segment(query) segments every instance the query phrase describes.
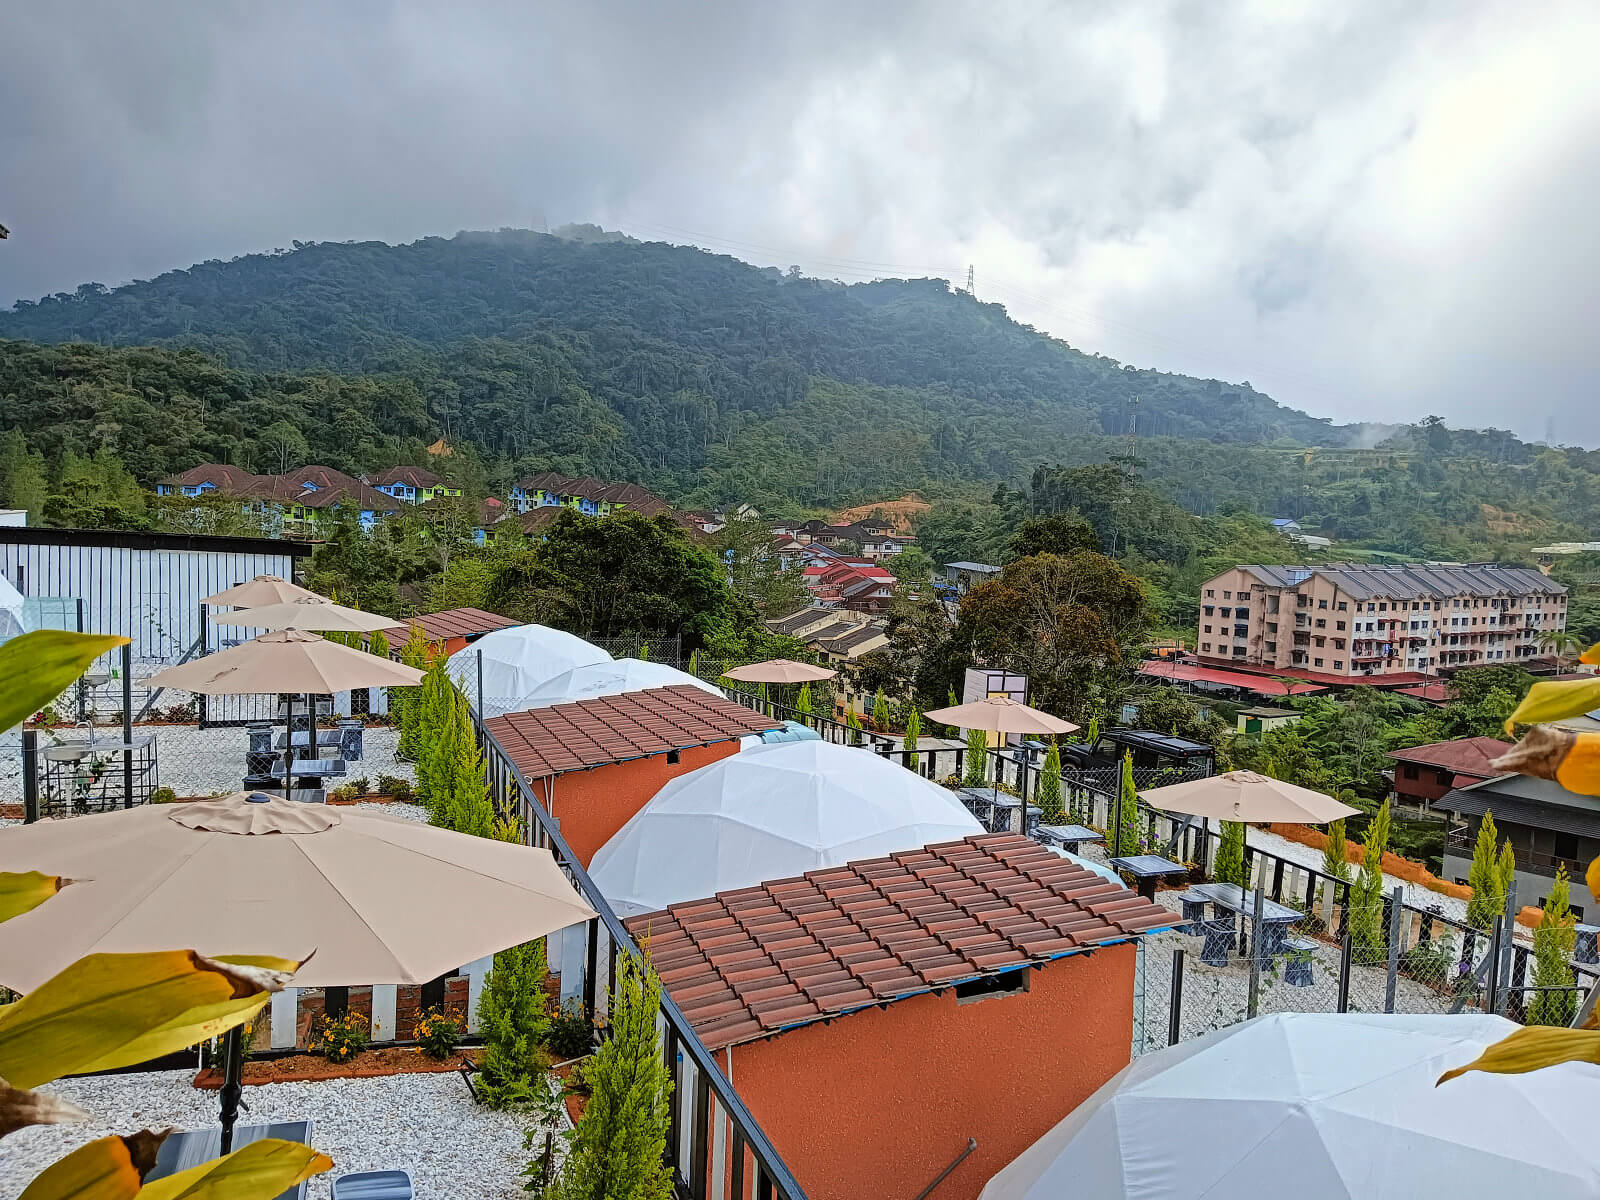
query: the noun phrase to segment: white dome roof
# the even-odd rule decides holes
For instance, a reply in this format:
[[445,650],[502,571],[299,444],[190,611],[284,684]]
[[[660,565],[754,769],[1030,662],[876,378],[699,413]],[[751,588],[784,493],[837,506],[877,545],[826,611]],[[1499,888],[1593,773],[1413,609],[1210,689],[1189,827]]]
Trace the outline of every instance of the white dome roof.
[[1514,1076],[1473,1072],[1436,1087],[1440,1074],[1474,1060],[1483,1048],[1521,1028],[1498,1016],[1299,1013],[1263,1016],[1138,1058],[991,1179],[980,1200],[1049,1200],[1068,1195],[1157,1200],[1293,1195],[1301,1200],[1411,1200],[1412,1196],[1587,1198],[1600,1194],[1600,1147],[1593,1136],[1593,1114],[1600,1101],[1600,1074],[1589,1064],[1565,1064]]
[[519,709],[531,709],[580,700],[675,685],[694,686],[719,697],[723,696],[721,689],[692,675],[661,663],[629,658],[598,663],[571,669],[545,681],[525,696]]
[[[534,623],[493,631],[451,655],[446,668],[458,687],[467,697],[478,699],[480,711],[486,718],[526,709],[525,698],[546,681],[571,669],[612,661],[609,653],[571,634]],[[478,697],[478,656],[482,656],[483,697]]]
[[869,751],[818,741],[801,741],[753,747],[671,781],[600,849],[589,868],[591,877],[621,915],[630,915],[814,870],[983,833],[982,827],[952,793]]
[[0,575],[0,639],[10,638],[29,631],[24,617],[24,599],[3,575]]

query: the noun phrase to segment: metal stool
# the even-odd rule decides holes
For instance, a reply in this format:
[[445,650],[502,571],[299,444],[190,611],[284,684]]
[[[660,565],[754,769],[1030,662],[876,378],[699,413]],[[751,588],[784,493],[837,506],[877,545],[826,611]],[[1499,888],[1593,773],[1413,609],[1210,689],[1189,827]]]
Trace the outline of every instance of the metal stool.
[[1196,896],[1190,893],[1185,893],[1179,897],[1181,903],[1183,919],[1188,923],[1186,931],[1190,936],[1199,936],[1202,932],[1206,917],[1206,910],[1209,902],[1204,896]]

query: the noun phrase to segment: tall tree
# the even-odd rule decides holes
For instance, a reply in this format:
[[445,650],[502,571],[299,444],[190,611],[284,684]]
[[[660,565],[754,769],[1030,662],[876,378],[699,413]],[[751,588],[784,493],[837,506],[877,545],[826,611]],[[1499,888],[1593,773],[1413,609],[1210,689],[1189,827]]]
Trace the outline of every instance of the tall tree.
[[1347,851],[1348,844],[1345,818],[1340,818],[1327,824],[1322,869],[1324,874],[1341,881],[1348,882],[1350,878],[1350,867]]
[[[903,747],[906,752],[904,763],[906,767],[914,772],[920,770],[920,756],[917,752],[920,730],[920,715],[913,705],[907,715]],[[809,707],[805,710],[809,713]]]
[[545,942],[541,939],[498,952],[485,982],[478,1009],[480,1032],[483,1042],[474,1089],[485,1104],[496,1109],[539,1109],[548,1090],[545,1076],[550,1062],[541,1047],[549,1028],[548,997],[545,988],[547,969]]
[[1486,810],[1477,836],[1468,875],[1468,885],[1471,893],[1466,912],[1467,924],[1486,933],[1492,928],[1494,919],[1504,911],[1505,901],[1497,864],[1498,836],[1492,813]]
[[1219,882],[1230,883],[1242,888],[1248,885],[1244,855],[1246,844],[1246,826],[1240,822],[1222,821],[1219,842],[1212,868],[1213,877]]
[[1576,994],[1568,989],[1574,987],[1574,974],[1570,961],[1574,953],[1576,919],[1570,910],[1569,899],[1570,884],[1564,865],[1558,865],[1555,878],[1542,910],[1541,921],[1534,934],[1534,957],[1533,987],[1538,988],[1528,1006],[1527,1025],[1564,1026],[1570,1025],[1576,1009]]
[[986,785],[988,772],[988,735],[983,730],[974,729],[967,731],[963,787],[982,787]]
[[1386,852],[1390,829],[1390,806],[1386,800],[1368,823],[1363,838],[1363,862],[1361,871],[1351,889],[1350,915],[1355,951],[1362,962],[1378,962],[1386,955],[1387,935],[1383,919],[1383,889],[1382,856]]
[[570,1147],[554,1185],[544,1193],[551,1200],[670,1200],[673,1194],[672,1173],[664,1158],[670,1127],[671,1080],[660,1053],[657,1024],[662,984],[648,961],[641,966],[630,953],[618,955],[611,1007],[610,1035],[580,1070],[589,1093],[584,1111],[570,1137]]
[[1052,739],[1044,761],[1039,780],[1036,801],[1041,810],[1041,821],[1046,824],[1063,824],[1066,815],[1063,807],[1062,786],[1062,771],[1059,748]]
[[1116,826],[1113,830],[1109,853],[1114,857],[1139,854],[1142,848],[1142,837],[1140,827],[1137,790],[1135,786],[1131,751],[1126,751],[1122,760],[1119,787],[1119,801],[1113,816]]

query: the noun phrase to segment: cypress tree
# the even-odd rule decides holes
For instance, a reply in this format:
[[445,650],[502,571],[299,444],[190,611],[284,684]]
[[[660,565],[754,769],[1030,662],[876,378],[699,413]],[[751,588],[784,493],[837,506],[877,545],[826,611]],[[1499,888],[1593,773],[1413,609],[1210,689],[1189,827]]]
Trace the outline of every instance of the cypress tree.
[[795,706],[797,711],[808,717],[812,715],[812,697],[810,684],[806,683],[800,687]]
[[[1541,922],[1534,934],[1535,963],[1532,984],[1537,988],[1568,988],[1574,985],[1574,973],[1569,961],[1574,953],[1576,920],[1569,907],[1570,886],[1565,866],[1558,865],[1556,876],[1543,910]],[[1570,1024],[1576,1010],[1576,994],[1570,991],[1537,991],[1528,1007],[1527,1024],[1565,1027]]]
[[876,731],[881,733],[888,731],[890,724],[889,708],[881,686],[876,692],[872,710],[872,720]]
[[1327,825],[1327,838],[1324,849],[1322,869],[1325,874],[1347,883],[1350,878],[1350,866],[1347,856],[1347,839],[1346,822],[1343,817]]
[[[948,688],[947,699],[947,707],[956,707],[958,703],[957,697],[953,686]],[[962,736],[959,728],[955,726],[947,726],[947,736],[954,738]]]
[[1060,753],[1053,739],[1045,758],[1038,785],[1036,800],[1041,810],[1041,822],[1047,824],[1062,824],[1066,816],[1062,800]]
[[1361,872],[1352,886],[1350,914],[1355,952],[1362,962],[1376,962],[1386,956],[1386,931],[1383,926],[1383,877],[1380,860],[1387,847],[1390,827],[1390,807],[1387,800],[1368,823],[1363,839],[1363,863]]
[[450,762],[441,764],[440,795],[432,804],[431,823],[474,836],[496,838],[497,819],[490,796],[483,754],[477,743],[471,720],[469,702],[453,685],[448,694],[452,730],[446,744]]
[[905,756],[905,763],[908,768],[915,772],[920,770],[920,756],[917,752],[920,729],[920,715],[914,706],[907,715],[904,743],[904,749],[908,752]]
[[484,1045],[478,1059],[479,1073],[473,1084],[484,1103],[496,1109],[541,1107],[548,1090],[544,1079],[549,1063],[541,1046],[549,1027],[545,943],[542,939],[498,952],[479,999],[478,1018]]
[[1471,891],[1466,913],[1466,922],[1474,928],[1484,932],[1490,931],[1495,917],[1503,912],[1505,901],[1500,885],[1497,857],[1498,834],[1491,812],[1486,811],[1475,843],[1468,878],[1468,885]]
[[1086,735],[1086,744],[1092,750],[1100,739],[1100,724],[1098,714],[1091,716]]
[[386,636],[380,629],[372,633],[369,638],[367,645],[368,652],[378,657],[388,659],[390,652],[390,645]]
[[[416,762],[420,748],[419,735],[420,726],[422,685],[412,687],[396,688],[390,690],[390,709],[399,722],[400,732],[396,757],[402,761]],[[400,652],[400,661],[407,666],[426,671],[428,665],[428,647],[420,626],[413,625],[407,640]]]
[[1137,805],[1137,791],[1134,783],[1132,757],[1130,749],[1124,754],[1120,784],[1120,813],[1113,811],[1113,819],[1119,820],[1118,827],[1112,833],[1112,848],[1108,853],[1114,857],[1139,854],[1141,841]]
[[862,727],[854,709],[849,707],[846,716],[846,724],[851,745],[859,745],[861,741]]
[[969,787],[983,787],[987,781],[987,735],[983,730],[972,729],[966,733],[966,749],[963,785]]
[[1501,844],[1496,873],[1499,887],[1502,909],[1507,902],[1507,898],[1513,897],[1515,888],[1515,862],[1513,849],[1509,839]]
[[672,1085],[661,1055],[656,1026],[662,984],[648,962],[641,967],[630,954],[618,955],[617,978],[613,992],[610,1035],[581,1071],[589,1093],[587,1104],[570,1140],[569,1151],[555,1182],[544,1194],[553,1200],[670,1200],[674,1193],[670,1169],[663,1160],[670,1128],[669,1104]]
[[687,669],[689,674],[699,679],[698,650],[696,649],[691,651]]
[[1242,888],[1248,883],[1244,854],[1246,846],[1246,826],[1241,822],[1222,821],[1219,843],[1212,869],[1215,881],[1234,884]]
[[445,659],[441,654],[429,667],[420,686],[416,705],[417,737],[416,769],[418,799],[432,810],[447,799],[450,779],[453,775],[458,728],[454,716],[455,689],[445,669]]
[[650,661],[650,650],[648,642],[641,644],[638,654],[638,658],[642,661]]

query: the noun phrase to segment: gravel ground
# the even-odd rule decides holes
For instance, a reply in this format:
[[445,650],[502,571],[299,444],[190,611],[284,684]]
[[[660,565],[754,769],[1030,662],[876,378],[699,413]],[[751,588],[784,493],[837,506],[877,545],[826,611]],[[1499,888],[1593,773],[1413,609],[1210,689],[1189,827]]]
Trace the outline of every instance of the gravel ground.
[[[145,725],[135,727],[135,735],[151,734],[155,736],[159,785],[171,787],[180,797],[238,790],[243,778],[248,737],[244,727],[202,729],[197,726]],[[376,726],[365,730],[362,762],[349,764],[348,775],[331,780],[332,786],[363,776],[375,783],[379,775],[392,775],[415,781],[411,765],[396,762],[397,728]],[[0,803],[21,803],[20,739],[11,736],[0,740]],[[97,739],[116,740],[121,734],[103,727],[96,733]],[[81,736],[66,729],[57,732],[66,740]],[[41,735],[41,744],[48,743],[48,737]]]
[[[492,1112],[473,1103],[463,1079],[457,1074],[420,1074],[246,1087],[244,1122],[308,1119],[314,1121],[312,1144],[335,1160],[334,1170],[311,1181],[308,1196],[327,1200],[332,1177],[345,1172],[401,1167],[412,1171],[419,1200],[454,1200],[461,1197],[510,1198],[525,1197],[521,1172],[531,1153],[523,1149],[524,1116]],[[89,1123],[27,1128],[6,1138],[0,1153],[0,1200],[14,1200],[41,1170],[82,1144],[104,1135],[168,1126],[195,1128],[216,1123],[217,1093],[191,1087],[192,1071],[168,1071],[59,1081],[47,1087],[96,1115]]]

